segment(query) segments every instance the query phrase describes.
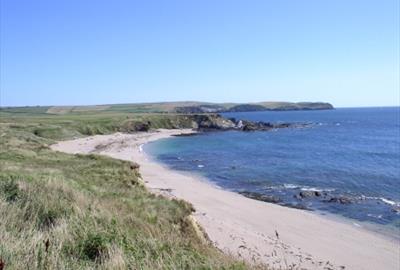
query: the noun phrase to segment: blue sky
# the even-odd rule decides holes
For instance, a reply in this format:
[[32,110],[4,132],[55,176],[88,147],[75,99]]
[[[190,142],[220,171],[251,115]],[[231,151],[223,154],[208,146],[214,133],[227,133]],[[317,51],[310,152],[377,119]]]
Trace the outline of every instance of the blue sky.
[[1,0],[1,86],[0,105],[5,106],[28,105],[63,105],[98,104],[184,100],[249,102],[254,101],[328,101],[339,107],[354,106],[377,106],[400,105],[399,80],[399,0],[301,0],[240,0],[159,0],[137,1],[69,0],[61,1]]

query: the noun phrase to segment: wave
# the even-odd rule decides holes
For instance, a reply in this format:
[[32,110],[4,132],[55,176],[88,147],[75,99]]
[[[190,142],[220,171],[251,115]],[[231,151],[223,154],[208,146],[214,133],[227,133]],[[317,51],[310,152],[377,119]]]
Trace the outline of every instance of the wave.
[[389,199],[382,197],[377,197],[361,195],[361,199],[363,199],[376,200],[381,201],[386,204],[393,206],[400,206],[400,202],[399,202]]
[[323,189],[312,187],[302,187],[301,190],[304,191],[308,191],[323,192],[332,192],[336,190],[332,188]]
[[287,189],[297,189],[301,187],[293,184],[283,184],[283,187]]
[[400,203],[398,202],[397,202],[384,198],[381,197],[380,200],[387,204],[392,205],[400,205]]
[[332,192],[336,190],[332,188],[321,188],[306,186],[302,185],[288,184],[284,184],[282,185],[272,186],[268,186],[267,189],[275,190],[290,189],[297,189],[303,191],[307,191],[324,192]]
[[383,215],[379,214],[381,215],[367,214],[368,217],[370,217],[378,219],[382,219]]

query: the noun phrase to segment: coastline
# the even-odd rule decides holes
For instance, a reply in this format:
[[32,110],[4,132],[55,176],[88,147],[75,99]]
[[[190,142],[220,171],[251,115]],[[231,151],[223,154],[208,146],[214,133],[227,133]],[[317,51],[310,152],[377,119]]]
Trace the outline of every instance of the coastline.
[[144,152],[142,146],[149,142],[179,134],[188,134],[194,131],[186,129],[184,130],[161,130],[145,133],[100,135],[67,141],[63,141],[51,146],[51,149],[69,153],[95,153],[109,156],[114,158],[137,162],[140,166],[140,171],[146,186],[150,191],[172,197],[183,199],[193,204],[196,211],[193,215],[197,221],[205,230],[208,236],[215,246],[224,251],[251,262],[260,262],[275,268],[304,269],[399,269],[399,243],[362,228],[357,227],[305,211],[249,199],[236,193],[220,189],[198,176],[174,171],[155,161]]

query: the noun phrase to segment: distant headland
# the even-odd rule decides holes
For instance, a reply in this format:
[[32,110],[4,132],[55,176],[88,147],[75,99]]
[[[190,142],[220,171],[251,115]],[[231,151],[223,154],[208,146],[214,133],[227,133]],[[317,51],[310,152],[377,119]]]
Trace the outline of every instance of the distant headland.
[[176,112],[183,113],[206,113],[210,112],[214,113],[219,112],[242,112],[265,111],[280,111],[303,110],[324,110],[335,109],[330,103],[318,102],[300,102],[296,103],[290,102],[259,102],[257,103],[207,103],[201,104],[201,103],[194,105],[178,106],[175,108]]
[[244,103],[216,103],[192,101],[180,101],[178,102],[165,102],[143,103],[116,104],[94,105],[70,106],[35,106],[13,107],[0,106],[0,110],[12,112],[31,112],[32,110],[36,113],[57,114],[79,113],[90,112],[117,112],[140,113],[178,113],[187,114],[210,113],[237,112],[270,111],[314,110],[330,110],[335,108],[330,103],[322,102],[266,102]]

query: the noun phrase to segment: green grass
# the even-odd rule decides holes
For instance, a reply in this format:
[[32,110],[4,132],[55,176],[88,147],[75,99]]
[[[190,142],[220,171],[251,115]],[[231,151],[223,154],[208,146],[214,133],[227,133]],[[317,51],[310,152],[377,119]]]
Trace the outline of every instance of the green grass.
[[163,127],[167,128],[188,126],[192,124],[186,116],[172,115],[145,115],[114,113],[94,114],[86,113],[62,115],[43,115],[41,111],[26,113],[12,113],[2,111],[0,117],[0,258],[5,264],[5,269],[78,269],[246,269],[251,267],[224,254],[205,242],[196,229],[190,216],[193,210],[192,205],[180,200],[172,200],[149,193],[141,183],[140,171],[131,168],[131,163],[96,155],[72,155],[51,151],[48,146],[57,140],[96,134],[105,134],[117,131],[129,131],[136,122],[150,121],[153,128]]
[[202,105],[210,105],[217,106],[226,110],[231,109],[237,105],[242,110],[259,110],[263,109],[276,110],[327,109],[332,108],[330,104],[319,102],[300,102],[296,103],[290,102],[267,102],[245,103],[216,103],[189,101],[184,101],[180,102],[169,102],[147,103],[118,104],[100,105],[76,106],[51,106],[11,107],[0,107],[0,114],[17,115],[25,115],[29,116],[36,115],[69,115],[84,115],[86,116],[91,114],[96,116],[100,115],[107,116],[118,114],[123,114],[158,113],[165,114],[177,112],[177,108],[184,107],[196,107]]

